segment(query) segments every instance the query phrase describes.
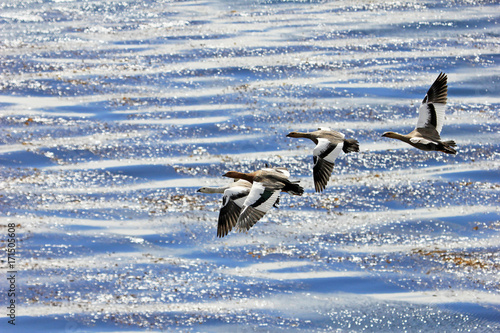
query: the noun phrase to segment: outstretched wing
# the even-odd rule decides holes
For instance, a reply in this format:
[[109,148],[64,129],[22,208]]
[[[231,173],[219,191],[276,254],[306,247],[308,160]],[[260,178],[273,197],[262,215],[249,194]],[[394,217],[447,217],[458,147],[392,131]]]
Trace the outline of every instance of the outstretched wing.
[[265,186],[263,182],[254,182],[250,191],[250,192],[243,205],[242,210],[237,222],[236,227],[237,231],[247,231],[259,220],[267,213],[277,200],[280,194],[280,189],[272,189]]
[[420,128],[435,129],[439,135],[443,127],[447,98],[447,75],[441,72],[438,77],[432,85],[425,96],[419,109],[419,116],[416,128]]
[[241,207],[242,207],[250,191],[250,187],[244,186],[234,186],[225,190],[223,195],[222,206],[220,210],[218,221],[217,232],[217,237],[223,237],[227,235],[232,229],[236,224],[241,211]]
[[335,160],[339,155],[342,150],[344,142],[340,142],[336,144],[327,139],[323,138],[319,138],[316,146],[313,151],[313,159],[314,163],[313,170],[313,176],[315,188],[316,192],[320,192],[325,189],[328,181],[333,170]]

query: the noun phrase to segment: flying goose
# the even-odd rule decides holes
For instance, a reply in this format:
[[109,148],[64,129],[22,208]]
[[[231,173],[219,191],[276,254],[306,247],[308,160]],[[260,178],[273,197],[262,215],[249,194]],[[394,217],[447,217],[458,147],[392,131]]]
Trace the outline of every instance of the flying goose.
[[304,189],[296,182],[292,182],[288,179],[290,174],[286,168],[266,168],[249,173],[245,173],[234,171],[227,172],[223,176],[236,179],[242,179],[252,183],[251,189],[243,204],[241,212],[236,224],[236,229],[241,232],[249,230],[253,225],[265,215],[277,200],[281,191],[296,195],[303,195]]
[[359,151],[359,144],[357,140],[353,139],[345,139],[344,134],[327,128],[320,128],[316,131],[307,133],[297,132],[292,132],[286,135],[287,137],[298,138],[307,138],[313,141],[316,145],[313,151],[313,160],[314,164],[313,169],[313,174],[314,184],[316,192],[321,192],[325,189],[333,169],[335,160],[339,156],[340,151],[344,151],[344,153],[357,152]]
[[456,146],[455,141],[441,141],[440,135],[443,125],[447,99],[447,75],[441,72],[426,94],[419,109],[419,116],[416,128],[410,133],[406,135],[392,132],[383,133],[382,137],[387,137],[397,139],[407,143],[416,148],[426,151],[438,151],[450,154],[456,154],[456,150],[452,148]]
[[232,229],[235,226],[241,211],[241,208],[251,190],[252,184],[246,180],[240,179],[222,187],[203,187],[197,190],[197,192],[206,193],[223,193],[222,205],[219,213],[217,231],[217,237],[225,237]]

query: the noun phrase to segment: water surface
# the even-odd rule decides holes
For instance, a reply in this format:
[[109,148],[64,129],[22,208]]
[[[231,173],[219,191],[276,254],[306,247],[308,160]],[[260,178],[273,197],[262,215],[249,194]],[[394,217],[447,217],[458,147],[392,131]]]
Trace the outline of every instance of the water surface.
[[[0,3],[0,217],[3,227],[15,222],[18,251],[17,265],[16,326],[9,325],[5,315],[0,326],[18,332],[186,331],[201,332],[461,331],[492,332],[500,329],[499,258],[500,235],[499,182],[499,93],[500,8],[496,1],[415,2],[359,1],[95,1],[40,1],[6,2]],[[246,234],[231,233],[221,240],[215,236],[220,196],[196,193],[197,187],[225,185],[222,174],[229,170],[251,171],[267,165],[287,167],[307,190],[303,197],[282,196],[279,204]],[[459,153],[455,156],[418,150],[380,136],[386,131],[410,132],[416,124],[418,104],[440,71],[448,73],[449,101],[442,138],[456,140]],[[287,132],[312,130],[328,126],[360,141],[360,153],[339,156],[326,192],[314,194],[312,179],[312,142],[287,138]],[[4,296],[9,286],[4,278],[0,283]],[[0,247],[7,248],[5,227]]]

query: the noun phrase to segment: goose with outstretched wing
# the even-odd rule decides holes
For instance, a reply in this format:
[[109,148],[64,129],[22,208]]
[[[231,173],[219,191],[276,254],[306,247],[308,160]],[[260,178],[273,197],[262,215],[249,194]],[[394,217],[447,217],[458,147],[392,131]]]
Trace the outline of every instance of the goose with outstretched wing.
[[240,179],[222,187],[203,187],[197,190],[198,192],[205,193],[223,193],[222,204],[219,214],[217,229],[217,237],[225,237],[233,228],[236,224],[243,205],[250,191],[252,184],[246,180]]
[[455,148],[456,144],[453,140],[447,141],[442,141],[440,135],[443,126],[447,100],[447,75],[441,72],[426,94],[419,109],[419,116],[416,128],[410,133],[405,135],[393,132],[385,132],[382,136],[400,140],[418,149],[426,151],[438,151],[450,154],[457,154]]
[[242,209],[236,224],[237,231],[247,231],[256,223],[268,212],[278,199],[281,192],[286,192],[295,195],[302,195],[304,190],[297,182],[293,182],[288,179],[290,175],[286,168],[265,168],[254,172],[245,173],[234,171],[227,172],[224,176],[230,178],[247,180],[253,184],[248,195],[243,204]]
[[298,138],[306,138],[312,140],[316,145],[313,151],[313,179],[316,192],[321,192],[325,189],[334,167],[334,163],[342,150],[344,153],[359,152],[359,144],[357,140],[353,139],[345,139],[344,134],[327,128],[320,128],[316,131],[306,133],[302,132],[292,132],[286,135],[287,137]]

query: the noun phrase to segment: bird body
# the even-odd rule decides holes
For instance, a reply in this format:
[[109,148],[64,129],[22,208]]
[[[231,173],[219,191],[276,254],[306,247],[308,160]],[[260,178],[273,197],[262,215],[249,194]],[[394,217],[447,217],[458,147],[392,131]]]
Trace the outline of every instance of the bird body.
[[312,140],[316,145],[313,151],[313,160],[314,164],[313,169],[313,178],[316,192],[320,192],[324,190],[332,173],[335,161],[342,150],[344,153],[359,152],[359,144],[357,140],[353,139],[345,139],[345,137],[342,133],[325,128],[321,128],[316,131],[306,133],[300,132],[292,132],[287,135],[287,137],[300,138],[306,138]]
[[400,140],[418,149],[426,151],[440,151],[449,154],[457,154],[454,148],[457,144],[453,141],[442,141],[440,135],[443,126],[447,100],[447,75],[441,72],[426,94],[419,109],[419,116],[416,127],[413,131],[406,135],[393,132],[385,132],[382,136]]

